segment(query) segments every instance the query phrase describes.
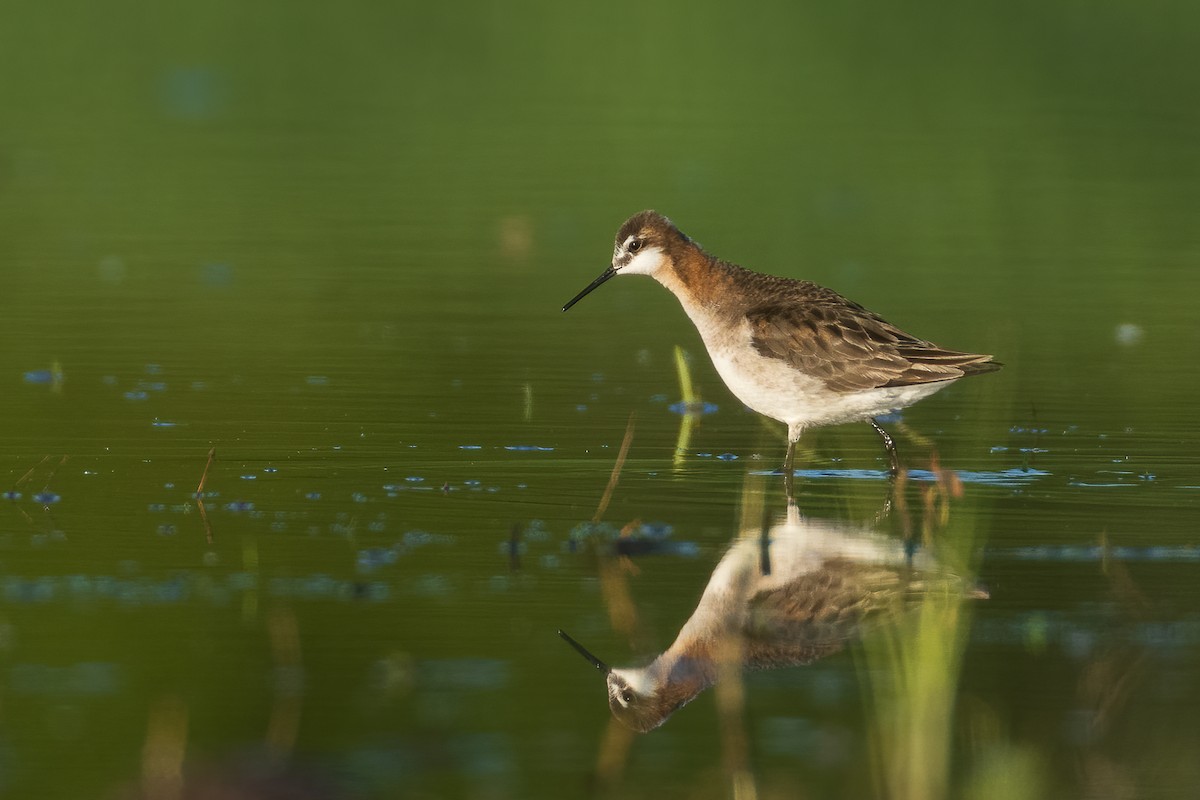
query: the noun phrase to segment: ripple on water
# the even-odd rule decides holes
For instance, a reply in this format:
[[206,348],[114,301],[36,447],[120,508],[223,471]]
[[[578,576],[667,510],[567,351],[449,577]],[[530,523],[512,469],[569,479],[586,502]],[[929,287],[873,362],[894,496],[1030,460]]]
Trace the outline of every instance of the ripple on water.
[[[964,483],[999,486],[1022,486],[1050,476],[1051,472],[1030,468],[1019,467],[1005,470],[989,471],[955,471],[954,474]],[[810,479],[891,480],[890,471],[875,469],[825,469],[800,469],[795,471],[795,476]],[[941,477],[932,471],[916,469],[908,472],[907,477],[912,480],[926,482],[937,482]],[[778,470],[761,470],[751,473],[758,475],[776,475]]]

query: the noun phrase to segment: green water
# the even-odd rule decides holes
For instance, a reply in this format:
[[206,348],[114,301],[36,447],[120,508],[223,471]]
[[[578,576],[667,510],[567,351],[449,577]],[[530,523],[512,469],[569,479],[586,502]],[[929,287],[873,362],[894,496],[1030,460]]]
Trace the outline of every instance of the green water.
[[[616,226],[633,211],[655,206],[713,252],[765,272],[817,280],[938,343],[997,355],[1006,369],[941,391],[891,424],[908,467],[927,470],[932,453],[965,481],[930,534],[965,544],[991,598],[967,606],[961,664],[941,681],[954,706],[943,744],[945,797],[1190,796],[1200,776],[1200,594],[1198,370],[1200,275],[1200,14],[1188,3],[838,5],[611,4],[585,9],[546,3],[466,6],[214,3],[150,9],[134,3],[11,6],[0,31],[0,488],[13,494],[0,504],[0,791],[10,797],[179,797],[178,765],[193,789],[271,776],[296,797],[723,797],[755,787],[760,797],[895,797],[896,760],[872,744],[884,713],[870,698],[900,668],[854,647],[808,666],[745,676],[745,771],[732,769],[729,723],[708,691],[655,732],[628,740],[611,731],[600,679],[554,635],[562,626],[615,664],[640,663],[672,642],[748,509],[782,513],[782,430],[745,410],[722,385],[678,303],[651,280],[614,280],[564,316],[558,309],[607,265]],[[870,524],[889,492],[879,440],[862,424],[807,434],[798,505],[830,524]],[[604,519],[618,528],[639,519],[673,544],[669,552],[614,561],[609,543],[576,542],[603,495],[632,412],[632,446]],[[679,460],[675,346],[691,352],[693,381],[717,410],[701,419]],[[637,635],[614,630],[605,575],[615,569],[637,612]],[[896,538],[924,519],[920,484],[876,528]],[[214,447],[201,512],[193,496]]]

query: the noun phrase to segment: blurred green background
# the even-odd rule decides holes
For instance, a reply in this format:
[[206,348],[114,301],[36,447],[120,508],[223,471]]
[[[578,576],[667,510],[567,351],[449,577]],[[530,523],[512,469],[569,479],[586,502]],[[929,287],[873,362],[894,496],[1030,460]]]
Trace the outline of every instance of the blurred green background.
[[[0,13],[0,788],[9,797],[174,796],[170,764],[186,763],[196,785],[251,783],[248,773],[302,786],[289,796],[726,796],[730,787],[711,698],[633,743],[618,777],[596,767],[608,715],[595,677],[553,635],[559,625],[633,663],[668,644],[738,526],[747,472],[770,469],[783,457],[783,432],[742,409],[722,386],[674,298],[650,281],[615,281],[563,316],[558,308],[604,268],[623,218],[647,206],[664,212],[713,253],[764,272],[811,279],[949,347],[997,353],[1000,373],[943,392],[905,415],[935,445],[943,464],[976,475],[942,527],[971,532],[992,598],[973,611],[945,790],[953,797],[1187,796],[1196,779],[1200,9],[1193,3],[9,3]],[[872,670],[841,657],[747,680],[750,760],[761,797],[894,795],[862,701]],[[632,410],[638,427],[607,520],[663,521],[690,554],[640,560],[630,580],[650,641],[630,642],[609,629],[592,546],[573,547],[572,529],[592,517]],[[806,437],[808,463],[835,476],[806,483],[801,508],[828,519],[867,519],[886,493],[877,441],[865,425]],[[697,385],[717,406],[675,463],[674,346],[688,349]],[[901,437],[901,455],[928,467],[928,441]],[[205,522],[192,498],[212,447]]]

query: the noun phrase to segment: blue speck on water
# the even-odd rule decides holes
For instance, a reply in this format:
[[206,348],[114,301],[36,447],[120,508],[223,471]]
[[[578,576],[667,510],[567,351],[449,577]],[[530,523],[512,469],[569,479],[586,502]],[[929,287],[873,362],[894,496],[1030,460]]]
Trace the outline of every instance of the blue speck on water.
[[901,413],[897,412],[881,415],[874,418],[876,422],[883,424],[893,423],[902,421],[903,417]]
[[1006,446],[992,446],[989,452],[993,453],[1006,452],[1010,449]]
[[592,374],[591,378],[593,382],[604,382],[605,378],[604,374],[598,372]]
[[26,383],[41,384],[49,384],[54,382],[55,378],[55,373],[50,370],[32,370],[24,373],[24,379]]
[[585,404],[579,404],[575,407],[577,412],[585,412],[588,410],[588,406]]
[[329,379],[327,376],[319,375],[310,375],[305,378],[306,383],[311,386],[325,386],[329,384]]
[[156,375],[161,373],[162,369],[161,365],[155,363],[145,364],[144,370],[146,374],[152,375]]
[[671,404],[668,408],[671,412],[682,415],[686,414],[703,415],[714,413],[719,409],[718,405],[710,402],[700,402],[686,403],[682,401]]
[[170,482],[164,484],[164,489],[174,489],[175,487],[174,483]]
[[190,388],[194,391],[203,391],[208,389],[209,385],[206,381],[197,380],[190,383]]
[[637,530],[638,534],[643,535],[649,538],[662,539],[669,537],[673,531],[673,527],[667,523],[659,522],[648,522],[641,524]]
[[161,536],[172,536],[176,534],[176,525],[168,523],[162,523],[157,528],[157,533]]
[[418,476],[408,476],[405,480],[409,482],[415,483],[419,483],[425,481],[424,477]]
[[528,488],[528,485],[524,483],[517,483],[516,488],[520,489],[524,489]]
[[212,262],[201,265],[201,281],[205,284],[212,287],[226,287],[232,284],[234,276],[234,271],[232,265],[226,263],[216,262]]
[[524,542],[515,542],[510,539],[506,539],[498,543],[498,552],[505,556],[522,555],[526,553],[528,549],[528,545]]
[[411,530],[404,533],[402,540],[402,546],[409,549],[432,544],[449,544],[453,542],[453,537],[442,534],[435,534],[420,530]]
[[255,507],[254,502],[244,501],[234,501],[225,504],[225,510],[236,513],[253,511]]
[[732,453],[722,453],[716,457],[720,460],[728,461],[737,460],[738,456]]
[[450,582],[445,576],[434,574],[427,574],[416,577],[412,583],[412,591],[416,594],[426,596],[436,597],[449,595],[453,588]]
[[263,473],[273,474],[278,472],[278,468],[272,467],[267,467],[263,469]]
[[556,569],[560,567],[561,561],[557,555],[553,554],[543,554],[539,560],[539,565],[545,569]]
[[368,502],[368,496],[362,493],[356,492],[351,495],[352,501],[358,503],[364,503]]
[[5,500],[16,501],[21,499],[22,495],[19,491],[9,490],[0,494],[0,498]]
[[479,445],[460,445],[458,449],[465,450],[481,450],[483,446]]
[[197,122],[213,118],[223,109],[226,94],[222,73],[212,67],[202,65],[198,66],[178,66],[166,70],[160,77],[159,96],[162,110],[167,117],[186,122]]
[[375,602],[382,602],[390,598],[391,590],[388,584],[378,581],[373,581],[367,584],[364,594],[365,599]]
[[481,481],[477,480],[467,480],[462,483],[468,486],[477,487],[481,485]]
[[508,451],[531,452],[549,452],[554,450],[554,447],[531,445],[510,445],[503,448]]
[[695,456],[702,458],[711,458],[713,453],[706,452],[698,452]]
[[246,474],[239,476],[241,480],[246,480],[251,481],[256,480],[258,476],[254,474]]
[[124,398],[133,401],[141,401],[146,400],[148,396],[145,391],[135,390],[124,392]]
[[177,427],[178,423],[171,421],[166,420],[162,420],[155,418],[151,423],[153,427],[164,428],[168,428]]
[[49,491],[44,491],[33,495],[31,499],[38,503],[48,505],[58,503],[61,499],[60,495]]
[[359,572],[367,572],[383,566],[395,563],[398,556],[397,552],[390,548],[383,548],[375,547],[358,551],[356,561]]
[[148,512],[153,513],[164,513],[167,509],[167,505],[160,503],[150,503],[147,508]]
[[164,392],[167,388],[167,383],[160,381],[143,381],[138,382],[136,388],[142,390],[149,392]]

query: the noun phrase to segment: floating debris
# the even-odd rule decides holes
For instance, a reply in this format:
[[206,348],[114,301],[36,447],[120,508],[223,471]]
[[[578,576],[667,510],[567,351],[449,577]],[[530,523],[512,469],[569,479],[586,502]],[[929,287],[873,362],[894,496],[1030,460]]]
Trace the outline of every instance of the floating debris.
[[1114,333],[1114,339],[1117,344],[1122,346],[1129,347],[1133,346],[1141,342],[1145,334],[1144,330],[1141,326],[1134,323],[1123,323],[1116,326]]

